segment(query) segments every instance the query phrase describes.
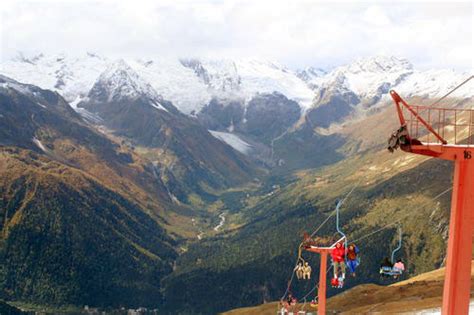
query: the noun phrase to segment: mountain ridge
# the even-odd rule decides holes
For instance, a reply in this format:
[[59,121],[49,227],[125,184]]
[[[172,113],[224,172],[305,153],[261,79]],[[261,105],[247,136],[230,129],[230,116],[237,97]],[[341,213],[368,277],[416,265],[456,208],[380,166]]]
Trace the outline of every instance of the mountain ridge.
[[[259,93],[269,93],[278,92],[297,102],[303,110],[313,107],[314,90],[324,85],[332,85],[336,77],[343,77],[350,81],[349,89],[362,98],[372,98],[379,95],[377,91],[380,87],[376,82],[389,84],[392,88],[399,85],[401,91],[408,92],[411,87],[416,86],[412,93],[421,94],[429,93],[431,97],[440,96],[456,83],[448,83],[464,79],[466,74],[448,70],[417,70],[406,59],[382,56],[358,58],[354,62],[328,70],[322,70],[314,67],[293,71],[273,61],[250,59],[232,60],[228,59],[184,58],[179,59],[165,58],[136,59],[132,58],[124,59],[138,74],[151,84],[158,93],[175,104],[185,114],[196,113],[214,97],[225,97],[231,100],[236,97],[248,99]],[[78,97],[83,98],[89,91],[99,76],[109,65],[118,61],[90,53],[84,56],[70,57],[64,54],[54,55],[38,55],[31,58],[22,57],[5,61],[0,64],[0,72],[22,81],[60,92],[70,102],[74,102]],[[361,80],[360,74],[369,75],[370,79]],[[441,73],[447,79],[437,79]],[[365,90],[371,91],[367,96]]]

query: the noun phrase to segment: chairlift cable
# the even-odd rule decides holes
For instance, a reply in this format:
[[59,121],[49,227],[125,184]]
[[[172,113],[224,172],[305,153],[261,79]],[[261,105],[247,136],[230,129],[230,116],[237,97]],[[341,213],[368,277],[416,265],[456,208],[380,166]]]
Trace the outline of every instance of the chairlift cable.
[[[337,210],[337,208],[330,213],[330,214],[318,227],[310,236],[311,237],[312,237],[328,222],[330,218],[336,214]],[[291,285],[294,279],[295,274],[295,270],[293,268],[293,271],[289,281],[285,292],[281,298],[280,297],[280,301],[284,299],[287,295],[290,290]],[[362,179],[353,186],[353,187],[345,196],[340,202],[341,204],[347,200],[347,199],[358,186],[359,186]],[[303,242],[299,244],[298,251],[298,256],[295,265],[296,266],[302,259],[301,254],[302,256],[302,250]]]
[[[321,224],[310,236],[311,237],[312,237],[326,224],[329,219],[337,213],[338,209],[338,207],[342,206],[342,205],[357,187],[359,186],[362,179],[353,186],[353,187],[338,204],[334,210],[331,213]],[[339,206],[339,203],[341,205]]]
[[461,83],[454,88],[446,94],[436,101],[432,103],[429,107],[436,105],[455,91],[468,82],[472,79],[474,78],[474,75],[471,75],[471,76]]
[[[403,216],[396,221],[385,225],[378,229],[370,233],[364,235],[352,241],[354,243],[361,241],[390,227],[400,223],[403,219],[409,216],[413,213],[415,213],[418,211],[415,211]],[[336,214],[337,208],[323,221],[323,223],[312,233],[311,237],[321,229],[334,214]],[[288,283],[287,288],[284,294],[280,300],[283,300],[289,292],[292,282],[294,279],[295,272],[293,269],[292,275]],[[452,188],[449,188],[429,200],[434,201],[438,199],[444,195],[448,192],[452,190]],[[346,200],[349,195],[353,192],[360,182],[352,188],[343,200]],[[305,297],[305,298],[315,290],[319,284],[319,281],[312,289]],[[327,273],[328,273],[331,267],[332,266],[328,266]],[[298,263],[301,257],[300,258],[300,254],[296,263]],[[417,210],[421,208],[420,206]],[[300,244],[301,249],[302,244]]]
[[[413,211],[401,217],[396,221],[388,224],[372,232],[362,236],[357,239],[353,241],[354,243],[360,241],[369,237],[381,231],[399,223],[400,221],[413,214],[417,212],[418,211]],[[436,196],[433,198],[429,200],[431,201],[435,201],[448,192],[452,190],[452,188],[447,189]],[[415,210],[418,210],[422,208],[423,207],[420,207]]]

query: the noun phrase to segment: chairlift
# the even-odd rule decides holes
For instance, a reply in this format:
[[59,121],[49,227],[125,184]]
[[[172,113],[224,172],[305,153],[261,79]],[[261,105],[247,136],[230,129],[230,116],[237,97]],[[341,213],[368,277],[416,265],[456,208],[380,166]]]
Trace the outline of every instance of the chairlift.
[[386,265],[382,265],[380,269],[380,272],[381,276],[392,277],[397,278],[403,274],[404,268],[405,267],[401,268],[394,266],[397,264],[394,264],[395,260],[395,254],[401,249],[402,245],[402,229],[400,225],[398,227],[399,236],[399,240],[398,245],[392,252],[391,255],[390,266]]

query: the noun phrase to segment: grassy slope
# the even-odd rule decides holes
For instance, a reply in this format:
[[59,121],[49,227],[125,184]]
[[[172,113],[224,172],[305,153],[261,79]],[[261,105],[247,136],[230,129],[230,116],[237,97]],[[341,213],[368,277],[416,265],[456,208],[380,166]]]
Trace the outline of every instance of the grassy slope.
[[[342,314],[358,314],[379,313],[383,314],[392,313],[411,313],[428,309],[439,308],[442,302],[442,289],[444,277],[444,268],[440,268],[388,286],[381,286],[373,284],[364,284],[330,298],[327,305],[327,310],[331,312],[336,312]],[[250,315],[257,314],[261,315],[270,314],[274,314],[278,308],[278,302],[272,302],[260,306],[238,309],[222,313],[226,315],[236,315],[243,314]],[[317,309],[313,309],[305,305],[300,305],[296,308],[316,312]],[[471,265],[471,276],[474,276],[474,261]]]

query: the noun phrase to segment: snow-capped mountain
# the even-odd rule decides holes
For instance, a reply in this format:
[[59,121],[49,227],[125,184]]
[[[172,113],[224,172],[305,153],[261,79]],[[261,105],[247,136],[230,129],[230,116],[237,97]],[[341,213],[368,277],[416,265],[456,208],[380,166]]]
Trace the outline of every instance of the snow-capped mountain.
[[[295,73],[274,62],[258,60],[211,60],[159,58],[149,59],[125,59],[126,63],[143,79],[151,85],[155,91],[165,99],[169,100],[181,111],[187,114],[196,113],[214,97],[230,99],[240,99],[249,100],[258,93],[269,93],[278,92],[299,103],[302,108],[310,107],[314,93]],[[22,55],[2,63],[0,67],[0,72],[19,81],[37,85],[41,87],[57,91],[70,102],[76,104],[87,95],[98,78],[110,65],[117,61],[95,54],[89,53],[83,56],[75,57],[64,55],[40,55],[29,57]]]
[[256,171],[253,164],[243,155],[234,150],[222,140],[212,135],[193,117],[183,114],[170,102],[162,98],[147,81],[140,76],[125,60],[119,60],[108,65],[106,69],[101,73],[88,94],[76,106],[76,110],[84,116],[92,123],[99,125],[115,135],[119,136],[125,142],[145,148],[151,152],[147,158],[153,158],[151,166],[154,170],[155,176],[169,184],[170,199],[185,201],[187,190],[204,193],[199,183],[205,183],[210,187],[226,187],[239,182],[250,180]]
[[258,94],[278,92],[293,100],[297,101],[303,110],[311,106],[314,93],[296,74],[277,63],[263,60],[237,60],[183,59],[175,60],[158,58],[146,61],[127,60],[132,67],[151,84],[160,95],[171,101],[183,112],[188,114],[192,113],[196,114],[214,98],[233,100],[240,99],[247,102]]
[[9,89],[12,89],[25,95],[37,102],[38,105],[42,107],[46,107],[46,105],[41,103],[46,103],[38,88],[31,85],[22,84],[10,78],[0,74],[0,91],[4,92]]
[[[409,96],[418,96],[426,98],[437,98],[441,97],[453,89],[466,79],[472,75],[472,73],[460,72],[450,69],[431,69],[424,71],[415,71],[394,87],[400,95]],[[474,96],[474,90],[471,82],[467,85],[455,91],[451,96],[458,98],[468,98]]]
[[[336,68],[324,75],[316,75],[304,77],[305,81],[315,90],[317,94],[321,94],[323,90],[331,88],[340,89],[345,92],[350,91],[354,93],[363,102],[372,105],[385,96],[390,89],[395,89],[406,96],[420,96],[433,98],[442,96],[462,81],[467,78],[468,74],[445,69],[441,70],[426,70],[424,71],[416,70],[408,60],[395,57],[379,56],[369,58],[357,59],[352,63],[342,66]],[[474,95],[471,89],[465,89],[455,95],[459,97],[470,97]]]
[[[309,67],[299,71],[292,71],[275,62],[263,60],[250,60],[165,58],[113,60],[96,54],[89,53],[78,57],[63,55],[40,55],[29,57],[21,55],[0,64],[0,72],[19,81],[37,85],[43,88],[54,90],[64,96],[83,116],[89,113],[75,106],[87,97],[103,75],[111,85],[106,89],[123,96],[132,91],[139,91],[154,98],[158,95],[169,101],[183,113],[198,116],[205,113],[207,125],[210,130],[227,131],[232,130],[237,119],[245,123],[250,120],[248,107],[252,100],[259,95],[270,95],[275,92],[298,104],[300,111],[309,117],[321,127],[327,127],[336,122],[343,122],[354,117],[362,117],[373,112],[372,108],[385,105],[389,99],[387,94],[390,89],[396,89],[403,97],[418,96],[430,98],[440,97],[466,78],[468,74],[444,69],[422,71],[415,69],[409,61],[394,57],[378,56],[356,60],[349,64],[337,67],[329,71],[314,67]],[[474,95],[471,89],[461,89],[452,96],[469,97]],[[117,76],[114,80],[109,80],[111,75]],[[271,101],[265,106],[273,106]],[[101,87],[100,92],[107,90]],[[286,129],[292,126],[282,126]],[[120,74],[127,73],[127,77]]]
[[308,67],[302,70],[298,70],[296,73],[299,78],[304,81],[312,88],[316,88],[312,82],[313,81],[317,81],[317,79],[326,75],[327,71],[323,69],[319,68],[312,67]]
[[[36,105],[37,109],[46,110],[55,110],[60,112],[70,118],[79,119],[80,121],[80,116],[72,109],[66,101],[56,93],[47,90],[43,90],[36,86],[28,84],[24,84],[8,77],[0,74],[0,94],[9,95],[12,91],[21,94],[22,98],[27,98],[29,103]],[[4,113],[0,113],[0,117],[3,117]]]
[[144,95],[153,98],[158,98],[158,95],[149,83],[143,79],[122,59],[118,60],[118,61],[111,63],[99,77],[89,93],[90,96],[100,99],[103,101],[118,101],[123,98],[134,99]]
[[[394,89],[405,98],[415,96],[435,99],[444,95],[467,78],[470,74],[448,70],[416,70],[408,60],[394,57],[378,56],[370,58],[359,59],[350,64],[338,67],[323,75],[309,75],[306,71],[304,77],[300,75],[315,92],[312,108],[306,111],[305,115],[318,127],[326,128],[335,123],[344,123],[362,118],[374,112],[374,108],[384,106],[390,103],[389,90]],[[451,95],[455,97],[465,98],[474,96],[473,89],[464,87]]]
[[36,85],[42,88],[59,92],[69,103],[75,101],[77,97],[81,98],[87,95],[100,74],[105,70],[109,61],[105,58],[91,53],[78,57],[72,57],[64,54],[52,55],[45,55],[41,54],[31,57],[27,57],[20,53],[16,58],[3,62],[0,66],[0,72],[21,82]]
[[320,93],[320,91],[332,87],[336,87],[345,91],[350,91],[356,94],[360,99],[374,103],[378,101],[382,95],[387,93],[389,89],[399,84],[405,78],[413,73],[413,67],[407,60],[394,57],[377,57],[357,60],[351,64],[339,67],[335,69],[326,75],[312,78],[309,82],[314,86],[316,91]]

